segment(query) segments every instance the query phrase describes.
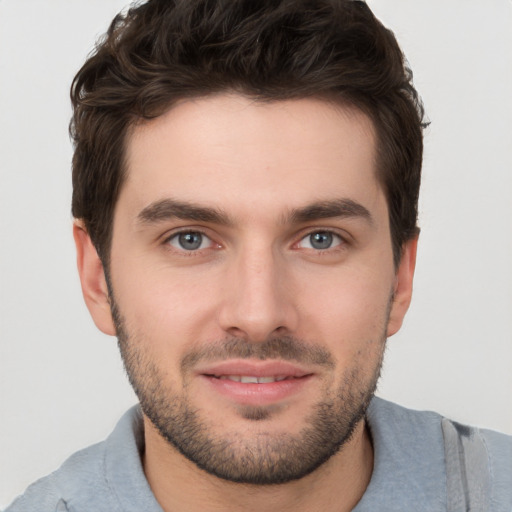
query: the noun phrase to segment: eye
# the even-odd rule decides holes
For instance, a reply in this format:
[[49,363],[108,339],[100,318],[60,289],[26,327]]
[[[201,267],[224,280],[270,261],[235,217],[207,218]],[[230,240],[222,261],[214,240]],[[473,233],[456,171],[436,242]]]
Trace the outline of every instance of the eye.
[[309,234],[305,237],[299,242],[298,247],[303,248],[318,250],[326,250],[340,245],[343,243],[343,239],[338,235],[332,232],[328,231],[317,231]]
[[195,251],[206,248],[211,247],[213,242],[205,235],[203,233],[196,231],[185,231],[176,234],[170,237],[167,242],[176,249],[188,251]]

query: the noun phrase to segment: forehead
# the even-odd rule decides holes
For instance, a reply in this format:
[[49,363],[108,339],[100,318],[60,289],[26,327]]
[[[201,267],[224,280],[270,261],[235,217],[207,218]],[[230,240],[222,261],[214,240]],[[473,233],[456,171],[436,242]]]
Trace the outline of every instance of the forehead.
[[316,99],[261,102],[231,93],[183,101],[158,118],[135,126],[128,137],[126,148],[127,175],[119,201],[128,201],[135,211],[166,197],[218,207],[221,203],[224,209],[239,209],[240,213],[271,211],[276,214],[285,209],[299,207],[312,202],[342,197],[364,203],[369,209],[383,195],[375,174],[375,133],[370,119],[355,108],[337,105]]

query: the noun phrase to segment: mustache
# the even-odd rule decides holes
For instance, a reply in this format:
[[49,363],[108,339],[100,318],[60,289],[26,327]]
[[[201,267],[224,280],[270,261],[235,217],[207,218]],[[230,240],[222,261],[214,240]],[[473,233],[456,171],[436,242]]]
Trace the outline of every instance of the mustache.
[[271,337],[263,342],[252,342],[239,338],[232,338],[217,342],[210,343],[198,349],[192,350],[183,357],[181,364],[181,371],[186,372],[199,363],[210,362],[229,359],[256,359],[260,360],[277,359],[296,362],[301,364],[321,366],[327,368],[334,368],[335,360],[332,354],[323,347],[311,344],[290,336]]

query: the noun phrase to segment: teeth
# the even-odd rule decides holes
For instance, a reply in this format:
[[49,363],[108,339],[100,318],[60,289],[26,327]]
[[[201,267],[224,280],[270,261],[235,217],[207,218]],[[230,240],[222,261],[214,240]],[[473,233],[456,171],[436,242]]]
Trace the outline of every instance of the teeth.
[[273,377],[261,377],[257,379],[258,381],[258,383],[271,383],[276,381],[277,379]]
[[230,380],[238,382],[242,381],[240,376],[231,376],[224,375],[217,377],[221,380]]
[[241,376],[240,381],[242,383],[258,383],[259,379],[257,377],[247,376]]
[[222,380],[229,380],[242,383],[258,383],[263,384],[268,383],[279,382],[289,378],[285,376],[265,377],[247,376],[233,375],[222,375],[216,377]]

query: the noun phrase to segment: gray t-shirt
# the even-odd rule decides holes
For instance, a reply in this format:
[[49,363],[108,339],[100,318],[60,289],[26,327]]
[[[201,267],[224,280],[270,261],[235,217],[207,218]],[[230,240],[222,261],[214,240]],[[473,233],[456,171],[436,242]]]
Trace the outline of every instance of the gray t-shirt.
[[[375,397],[368,410],[367,419],[374,448],[374,469],[369,486],[354,512],[395,512],[477,511],[512,512],[512,437],[490,431],[465,427],[449,422],[436,413],[412,411]],[[140,409],[134,406],[121,419],[113,432],[105,441],[75,453],[56,471],[32,484],[5,512],[162,512],[144,475],[140,456],[144,447],[143,424]]]

